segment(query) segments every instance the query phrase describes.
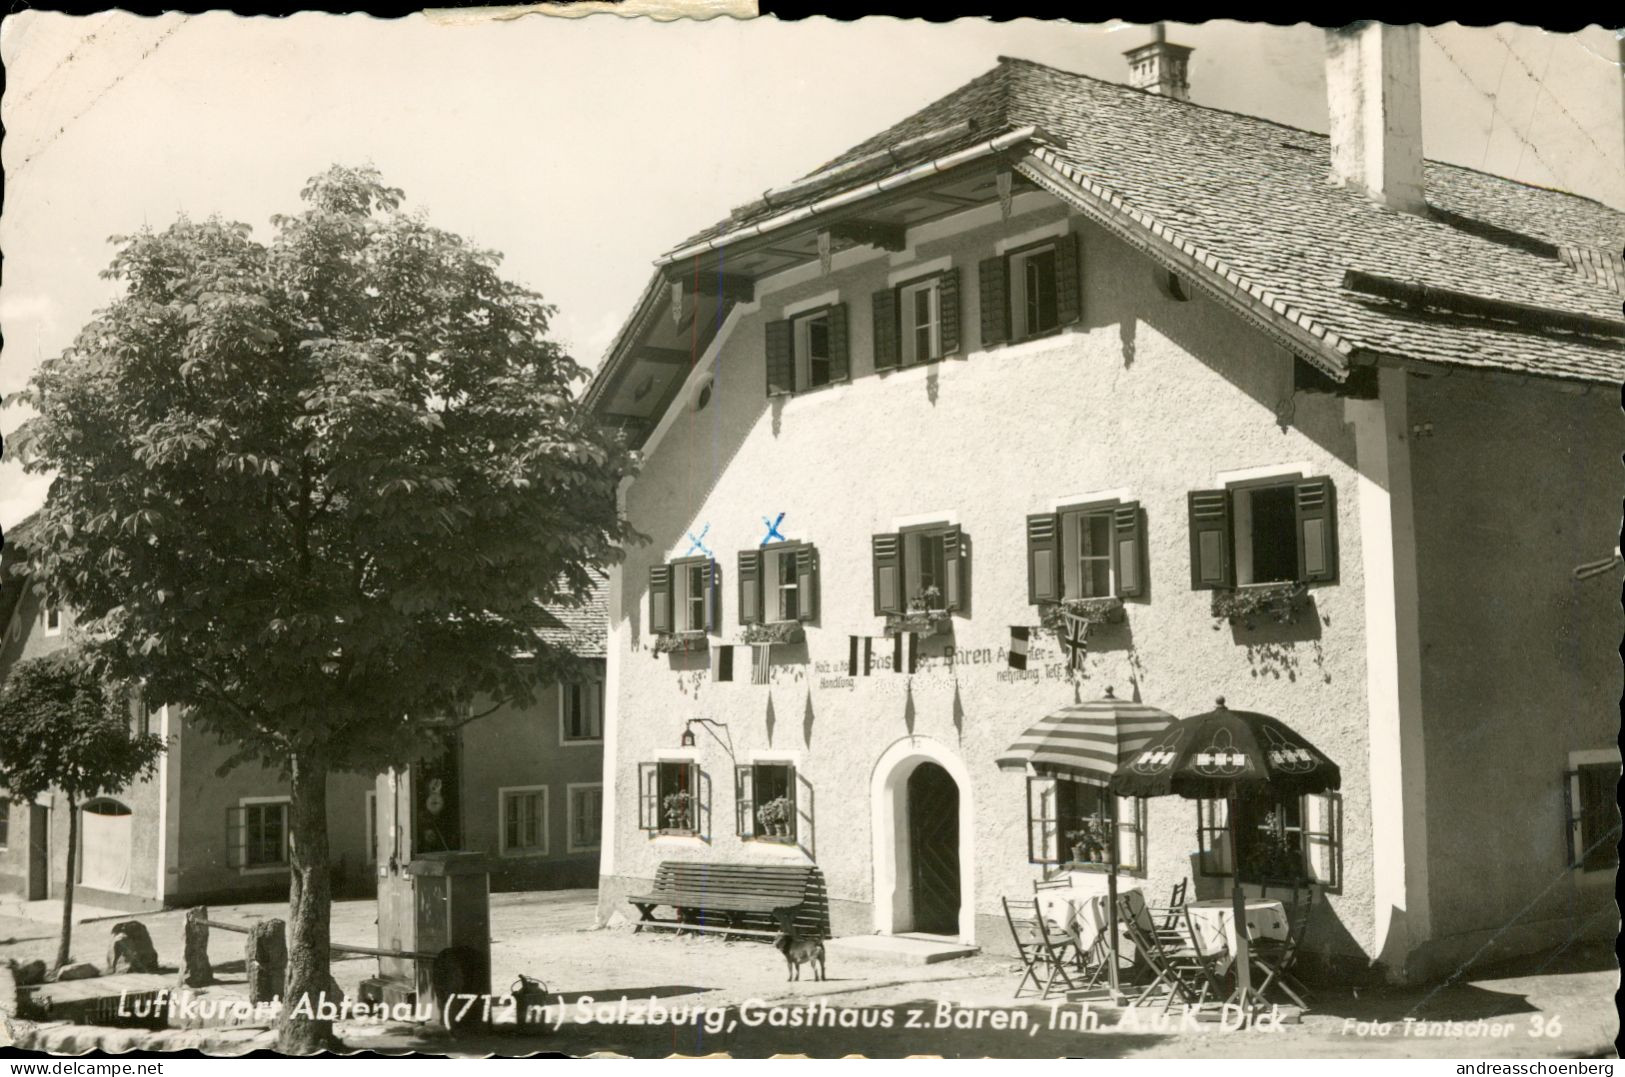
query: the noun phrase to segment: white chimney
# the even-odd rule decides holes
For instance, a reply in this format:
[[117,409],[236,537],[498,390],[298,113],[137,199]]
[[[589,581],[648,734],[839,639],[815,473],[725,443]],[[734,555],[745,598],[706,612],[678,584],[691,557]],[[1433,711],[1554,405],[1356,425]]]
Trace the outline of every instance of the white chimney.
[[1359,189],[1375,200],[1399,211],[1425,213],[1420,85],[1419,33],[1417,24],[1401,26],[1366,22],[1326,31],[1326,72],[1329,110],[1332,182]]
[[1154,39],[1149,43],[1124,52],[1130,66],[1130,86],[1183,101],[1189,101],[1188,60],[1193,48],[1167,42],[1165,27],[1161,22],[1154,26]]

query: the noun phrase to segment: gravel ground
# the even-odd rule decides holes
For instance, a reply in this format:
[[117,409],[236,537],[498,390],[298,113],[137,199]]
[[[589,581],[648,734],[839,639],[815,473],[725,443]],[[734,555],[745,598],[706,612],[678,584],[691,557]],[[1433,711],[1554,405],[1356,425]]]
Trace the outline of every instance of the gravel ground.
[[[1171,1056],[1502,1057],[1613,1056],[1618,1021],[1612,998],[1620,977],[1610,951],[1576,947],[1554,959],[1474,973],[1449,986],[1353,992],[1322,989],[1300,1023],[1237,1032],[1213,1026],[1183,1027],[1177,1018],[1160,1028],[1152,1012],[1097,1010],[1092,1018],[1078,1005],[1013,1000],[1017,969],[1009,959],[980,956],[925,967],[865,961],[832,966],[827,982],[786,983],[784,965],[774,951],[759,943],[632,933],[628,926],[594,929],[591,890],[494,895],[492,901],[494,990],[501,995],[521,971],[550,985],[550,1017],[565,1015],[565,1023],[538,1036],[427,1036],[412,1026],[353,1021],[340,1026],[347,1043],[356,1048],[485,1054],[609,1052],[637,1056],[726,1052],[749,1058],[774,1054],[1095,1057]],[[0,918],[0,938],[44,937],[0,945],[0,957],[52,957],[55,942],[48,926]],[[334,905],[333,939],[375,946],[374,903],[362,901]],[[228,994],[240,980],[243,936],[215,931],[209,949]],[[180,951],[182,912],[142,915],[162,959],[173,964]],[[100,964],[114,920],[77,925],[75,954]],[[335,961],[334,976],[349,997],[376,966],[370,958]],[[212,918],[239,922],[283,913],[276,905],[213,908]]]

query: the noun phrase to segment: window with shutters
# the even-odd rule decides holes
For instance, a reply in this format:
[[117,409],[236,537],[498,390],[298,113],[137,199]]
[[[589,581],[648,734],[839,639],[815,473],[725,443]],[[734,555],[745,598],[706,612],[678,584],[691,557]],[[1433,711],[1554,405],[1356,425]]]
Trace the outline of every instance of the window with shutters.
[[1010,302],[1012,338],[1018,340],[1044,333],[1058,326],[1056,275],[1056,252],[1053,244],[1013,254],[1010,260]]
[[874,364],[878,372],[936,361],[960,351],[959,269],[950,267],[939,272],[878,291],[873,296],[873,330]]
[[1115,860],[1118,871],[1129,874],[1144,874],[1146,858],[1146,801],[1142,798],[1120,798],[1101,786],[1065,778],[1028,777],[1027,790],[1029,862],[1075,870],[1110,871]]
[[796,386],[800,388],[813,388],[828,384],[831,380],[830,322],[827,310],[793,318],[793,351],[796,375]]
[[1334,486],[1328,477],[1302,479],[1295,477],[1233,484],[1221,490],[1192,491],[1188,496],[1193,589],[1222,589],[1274,584],[1336,582],[1338,575]]
[[740,552],[738,568],[739,592],[739,619],[741,626],[812,620],[816,617],[818,561],[816,548],[809,543],[787,542]]
[[711,633],[717,631],[719,567],[711,558],[699,557],[652,565],[649,576],[649,629],[658,635],[676,634],[680,636]]
[[968,561],[968,540],[958,525],[935,524],[910,527],[896,533],[877,535],[872,539],[876,615],[898,615],[911,613],[940,614],[963,610],[968,607],[967,565]]
[[[1341,848],[1341,800],[1335,793],[1297,797],[1242,799],[1236,801],[1235,853],[1241,865],[1240,880],[1261,885],[1300,886],[1313,882],[1335,892],[1340,886]],[[1228,821],[1231,801],[1198,800],[1198,867],[1202,874],[1216,877],[1233,875]]]
[[795,394],[846,380],[849,371],[846,306],[838,303],[767,324],[765,330],[767,390],[769,396]]
[[702,815],[708,811],[708,784],[696,762],[680,760],[639,763],[639,827],[652,835],[698,836],[701,832]]
[[548,791],[545,785],[504,787],[497,790],[502,816],[501,843],[500,852],[502,856],[524,856],[545,855],[548,851]]
[[559,687],[561,732],[561,741],[566,744],[599,742],[602,738],[603,688],[601,682],[562,683]]
[[978,268],[978,289],[981,306],[981,342],[983,347],[1035,338],[1082,320],[1081,267],[1077,234],[1069,233],[981,261]]
[[758,762],[736,766],[735,778],[736,833],[745,840],[795,844],[797,840],[797,823],[798,815],[796,770],[793,764],[786,762]]
[[899,298],[901,361],[905,367],[942,358],[941,338],[940,290],[936,278],[900,287]]
[[1144,577],[1143,515],[1138,502],[1112,502],[1070,507],[1028,517],[1027,531],[1028,549],[1029,601],[1035,604],[1067,602],[1075,600],[1136,597],[1143,593]]
[[601,844],[602,818],[602,785],[595,783],[585,784],[570,784],[567,788],[568,837],[567,843],[569,852],[583,852],[598,849]]
[[1570,753],[1570,769],[1566,775],[1565,790],[1568,812],[1567,828],[1569,864],[1582,872],[1613,871],[1619,864],[1618,847],[1621,834],[1621,818],[1617,798],[1617,788],[1621,775],[1621,764],[1616,753],[1602,750]]

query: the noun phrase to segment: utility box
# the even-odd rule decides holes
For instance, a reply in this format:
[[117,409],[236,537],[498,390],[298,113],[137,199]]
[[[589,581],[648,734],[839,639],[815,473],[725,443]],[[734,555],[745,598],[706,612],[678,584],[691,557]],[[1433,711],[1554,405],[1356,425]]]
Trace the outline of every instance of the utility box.
[[[378,975],[361,984],[361,998],[373,1002],[418,1004],[431,1009],[435,1020],[444,1020],[443,1003],[449,994],[489,994],[490,986],[489,867],[484,854],[456,849],[461,840],[456,741],[450,738],[445,751],[435,759],[381,774],[377,783],[378,947],[417,955],[410,957],[380,957]],[[481,1014],[482,1005],[469,1006],[470,1017]]]

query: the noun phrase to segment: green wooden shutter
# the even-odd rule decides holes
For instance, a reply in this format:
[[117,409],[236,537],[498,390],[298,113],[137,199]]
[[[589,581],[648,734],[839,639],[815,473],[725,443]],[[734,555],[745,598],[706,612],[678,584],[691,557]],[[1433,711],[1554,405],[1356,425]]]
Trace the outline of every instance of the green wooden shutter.
[[1587,871],[1602,870],[1617,865],[1620,828],[1616,791],[1620,775],[1620,765],[1604,763],[1578,766],[1577,783],[1580,797],[1578,806],[1580,846],[1578,859],[1580,868]]
[[671,565],[663,563],[649,566],[649,631],[657,633],[670,633],[673,629],[672,604]]
[[1142,512],[1138,502],[1127,502],[1117,506],[1113,511],[1115,573],[1117,585],[1117,596],[1122,598],[1139,597],[1144,593],[1145,544]]
[[757,624],[763,620],[763,585],[762,572],[763,558],[760,550],[741,550],[738,555],[737,575],[738,579],[738,620],[741,625]]
[[811,784],[800,772],[791,767],[792,781],[792,801],[794,808],[794,818],[792,822],[792,834],[797,844],[811,856],[814,834],[813,828],[814,796]]
[[239,868],[247,865],[246,847],[247,843],[247,831],[246,808],[242,806],[234,806],[226,808],[226,853],[228,866]]
[[1305,582],[1337,582],[1338,572],[1334,486],[1330,479],[1322,477],[1297,483],[1295,493],[1298,553],[1298,580]]
[[659,763],[638,763],[638,828],[651,833],[659,830],[661,826],[661,813],[659,801]]
[[966,570],[968,551],[965,539],[959,526],[953,525],[946,528],[942,533],[945,573],[944,608],[949,611],[959,611],[969,604],[966,586]]
[[755,836],[753,812],[754,808],[754,777],[752,765],[745,764],[735,766],[736,834],[742,838],[750,838]]
[[828,344],[830,360],[831,382],[839,382],[848,380],[850,375],[848,322],[846,303],[837,303],[829,308],[827,315],[828,321]]
[[712,558],[706,562],[704,573],[704,628],[707,633],[716,633],[720,627],[720,584],[721,578],[720,565]]
[[1035,604],[1058,602],[1061,598],[1059,536],[1059,517],[1057,513],[1032,514],[1027,517],[1027,562],[1029,593],[1029,603]]
[[900,363],[898,312],[896,291],[890,287],[872,293],[874,365],[877,371],[897,368]]
[[938,290],[941,354],[947,356],[959,352],[961,347],[961,317],[958,267],[952,267],[940,274]]
[[1341,847],[1341,798],[1335,794],[1304,796],[1302,806],[1304,861],[1309,879],[1323,885],[1326,889],[1335,890],[1340,886]]
[[1081,274],[1078,238],[1075,232],[1058,238],[1055,247],[1056,276],[1055,280],[1057,321],[1061,326],[1079,321],[1082,315]]
[[808,543],[795,549],[797,580],[797,589],[799,602],[798,619],[802,621],[813,621],[817,616],[818,572],[818,561],[816,548]]
[[872,537],[872,549],[874,596],[874,614],[879,615],[901,613],[904,608],[902,593],[901,536],[896,533],[877,534]]
[[1193,590],[1226,588],[1233,586],[1234,576],[1232,554],[1230,499],[1228,490],[1189,491],[1188,500],[1191,559],[1191,585]]
[[980,305],[980,343],[983,348],[1008,341],[1010,337],[1008,299],[1008,260],[1002,256],[980,261],[978,269],[978,282]]
[[1223,799],[1201,799],[1197,801],[1198,835],[1198,869],[1204,876],[1217,877],[1232,875],[1227,831],[1228,805]]
[[1146,799],[1136,797],[1115,797],[1114,816],[1116,843],[1113,851],[1116,867],[1121,871],[1142,876],[1146,870]]
[[769,321],[765,326],[766,390],[769,396],[793,393],[795,389],[795,371],[791,322],[787,320]]

